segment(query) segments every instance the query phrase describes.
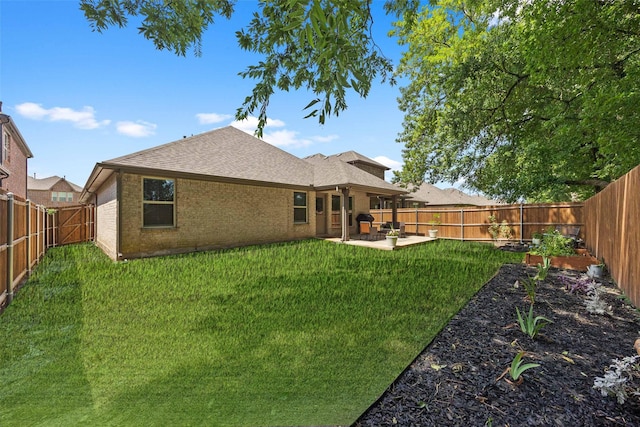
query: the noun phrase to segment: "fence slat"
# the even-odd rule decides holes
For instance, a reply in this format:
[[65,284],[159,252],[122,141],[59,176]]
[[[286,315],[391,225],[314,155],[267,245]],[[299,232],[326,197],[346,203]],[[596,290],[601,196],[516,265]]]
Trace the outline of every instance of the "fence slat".
[[586,246],[594,256],[604,261],[611,275],[618,285],[631,300],[636,307],[640,307],[640,264],[638,260],[640,256],[640,225],[638,220],[640,213],[640,165],[625,175],[609,185],[602,191],[585,202]]

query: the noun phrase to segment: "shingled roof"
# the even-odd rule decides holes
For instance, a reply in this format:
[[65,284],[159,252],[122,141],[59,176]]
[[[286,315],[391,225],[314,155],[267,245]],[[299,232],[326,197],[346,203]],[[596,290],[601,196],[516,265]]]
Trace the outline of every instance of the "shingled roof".
[[327,157],[334,157],[338,158],[344,162],[351,163],[364,163],[378,167],[385,170],[390,170],[390,168],[370,158],[352,150],[341,153],[329,156]]
[[[159,176],[171,176],[248,184],[301,188],[330,189],[347,186],[355,187],[378,194],[392,195],[405,193],[405,191],[346,162],[345,157],[336,155],[327,157],[319,154],[305,159],[301,159],[233,127],[222,128],[109,160],[97,164],[88,180],[80,200],[85,200],[89,193],[95,192],[114,170],[121,170],[126,172]],[[349,152],[349,158],[368,159],[367,163],[372,164],[376,162],[354,152]]]
[[314,166],[314,187],[318,190],[324,190],[339,187],[355,187],[379,194],[392,195],[405,193],[406,191],[348,163],[336,156],[324,156],[320,154],[316,154],[303,159]]
[[49,191],[57,183],[62,180],[67,182],[73,189],[73,191],[81,192],[83,188],[63,178],[55,175],[50,177],[44,178],[36,178],[29,176],[27,178],[27,190],[44,191]]
[[179,176],[262,185],[283,185],[295,187],[310,187],[313,183],[313,172],[304,161],[270,144],[264,142],[238,129],[229,126],[109,160],[97,164],[87,182],[85,190],[91,192],[100,186],[110,172],[104,172],[116,169],[136,173],[154,174],[158,176]]

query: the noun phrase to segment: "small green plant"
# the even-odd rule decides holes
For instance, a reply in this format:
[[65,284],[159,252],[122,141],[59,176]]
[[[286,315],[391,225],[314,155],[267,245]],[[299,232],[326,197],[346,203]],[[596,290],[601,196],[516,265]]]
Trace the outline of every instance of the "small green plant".
[[436,213],[432,215],[432,220],[428,221],[428,224],[435,228],[437,226],[441,224],[441,223],[440,219],[441,215],[437,213]]
[[489,233],[494,241],[501,239],[505,239],[507,240],[513,238],[513,231],[506,220],[503,220],[499,225],[495,215],[490,215],[489,220],[490,224],[488,229]]
[[532,239],[535,239],[542,240],[543,236],[543,233],[538,231],[537,231],[532,234]]
[[522,280],[522,283],[525,289],[525,291],[530,302],[533,304],[535,303],[535,296],[537,284],[537,281],[533,278],[529,276],[527,276],[527,278]]
[[537,273],[534,277],[534,280],[543,281],[545,280],[548,274],[548,272],[550,268],[550,258],[543,256],[543,262],[542,264],[538,264],[537,269],[538,269]]
[[534,363],[530,363],[522,364],[522,358],[526,352],[520,351],[514,358],[509,369],[510,377],[515,381],[520,381],[521,376],[523,372],[529,369],[536,368],[541,365]]
[[533,340],[540,330],[548,324],[553,322],[547,318],[543,316],[538,316],[534,317],[533,308],[533,303],[532,303],[529,310],[528,314],[525,318],[516,306],[517,316],[517,320],[523,333],[527,334]]
[[395,236],[395,237],[399,236],[399,230],[395,229],[392,227],[387,233],[386,235],[389,236]]

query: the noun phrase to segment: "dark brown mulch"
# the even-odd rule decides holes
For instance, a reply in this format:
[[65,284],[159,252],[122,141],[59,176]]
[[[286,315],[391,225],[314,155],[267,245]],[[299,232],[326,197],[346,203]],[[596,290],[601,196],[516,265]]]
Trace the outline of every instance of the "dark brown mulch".
[[[640,426],[640,404],[637,398],[631,398],[621,406],[614,397],[604,397],[593,387],[594,379],[602,376],[613,359],[635,355],[634,342],[640,335],[640,323],[637,312],[621,294],[610,279],[602,279],[607,291],[603,297],[613,309],[613,316],[589,314],[584,306],[584,294],[569,293],[561,281],[562,274],[577,277],[580,273],[552,269],[547,279],[536,290],[534,313],[551,319],[554,323],[547,325],[533,341],[523,333],[516,322],[516,308],[528,311],[529,304],[523,286],[514,287],[515,281],[536,273],[535,269],[521,265],[505,265],[451,321],[369,410],[355,422],[354,426],[587,426]],[[502,379],[497,379],[511,363],[514,356],[521,350],[526,351],[524,363],[537,363],[542,366],[524,372],[522,385],[513,385]]]

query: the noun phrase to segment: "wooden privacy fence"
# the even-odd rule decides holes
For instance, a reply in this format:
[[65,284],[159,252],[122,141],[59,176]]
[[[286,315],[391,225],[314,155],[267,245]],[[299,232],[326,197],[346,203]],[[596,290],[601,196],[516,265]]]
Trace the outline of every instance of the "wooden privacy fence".
[[15,289],[30,273],[32,269],[40,260],[48,247],[77,242],[93,240],[94,236],[94,207],[82,205],[59,208],[54,211],[40,205],[36,205],[12,194],[0,191],[0,307],[10,303]]
[[632,301],[636,307],[640,307],[640,165],[585,202],[584,213],[586,233],[585,243],[587,247],[594,256],[604,261],[611,275],[618,285]]
[[[513,232],[512,241],[526,241],[530,240],[534,232],[542,232],[548,228],[560,225],[576,225],[581,227],[580,234],[584,239],[583,222],[583,203],[562,203],[560,204],[532,204],[500,205],[480,207],[407,208],[398,208],[397,213],[397,222],[403,222],[407,233],[419,235],[427,235],[429,229],[435,228],[428,222],[434,220],[434,215],[439,214],[438,237],[450,239],[478,241],[488,241],[493,239],[488,231],[490,223],[489,216],[494,215],[498,224],[505,220]],[[370,211],[374,218],[374,224],[378,225],[392,220],[392,209],[379,209]]]

